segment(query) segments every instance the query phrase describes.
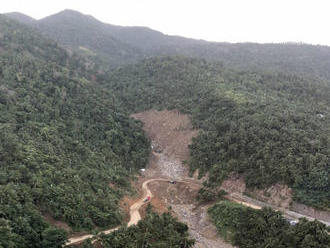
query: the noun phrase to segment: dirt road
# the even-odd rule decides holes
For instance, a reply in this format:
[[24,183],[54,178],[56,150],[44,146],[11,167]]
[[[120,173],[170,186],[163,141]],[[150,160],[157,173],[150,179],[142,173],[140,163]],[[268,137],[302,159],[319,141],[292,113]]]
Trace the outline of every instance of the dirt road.
[[[154,182],[169,182],[170,179],[160,178],[152,178],[154,179],[149,179],[143,182],[142,187],[143,196],[136,202],[132,205],[130,207],[130,219],[127,225],[128,227],[132,225],[136,225],[141,219],[141,216],[139,211],[141,207],[145,204],[147,204],[153,197],[153,195],[148,186],[149,183]],[[85,240],[88,239],[95,237],[95,235],[89,234],[87,235],[80,236],[78,237],[74,237],[70,238],[66,244],[66,246],[72,245],[75,244],[80,243]],[[118,229],[120,227],[116,227],[116,228],[111,229],[100,232],[99,234],[103,233],[104,234],[108,234]],[[180,183],[190,184],[194,182],[192,182],[187,179],[187,181],[183,180],[179,181],[176,182]],[[151,197],[149,201],[145,201],[145,200],[148,196]]]
[[[147,203],[145,200],[147,196],[150,196],[150,200],[153,196],[148,186],[149,183],[155,181],[168,181],[168,180],[161,178],[157,178],[155,179],[150,179],[146,181],[142,184],[142,187],[143,195],[137,202],[130,206],[130,219],[127,225],[129,226],[134,225],[136,225],[141,218],[139,211],[142,206]],[[75,244],[80,243],[85,240],[88,239],[95,237],[95,235],[94,235],[88,234],[90,235],[85,235],[77,237],[73,237],[69,239],[65,246],[67,246]],[[108,234],[118,229],[119,227],[111,229],[107,230],[106,230],[99,233]]]
[[[138,188],[142,189],[141,198],[129,207],[130,218],[128,222],[128,226],[136,224],[141,220],[141,211],[145,205],[145,200],[148,195],[153,204],[156,199],[164,205],[162,209],[166,209],[171,206],[174,215],[181,221],[188,225],[190,234],[196,241],[195,248],[232,248],[232,246],[221,239],[217,233],[216,228],[209,219],[207,213],[208,205],[201,206],[195,199],[198,191],[202,185],[202,181],[195,178],[189,178],[187,167],[181,162],[187,160],[189,156],[188,146],[191,142],[191,139],[197,135],[198,131],[192,129],[189,118],[177,112],[169,111],[150,111],[134,115],[135,118],[141,120],[144,124],[144,129],[150,138],[155,149],[151,155],[150,163],[148,167],[139,179]],[[234,193],[229,191],[227,198],[231,200],[256,209],[263,208],[266,204],[241,194]],[[297,219],[302,217],[311,218],[285,209],[278,209],[277,207],[267,204],[272,208],[283,212],[285,217],[289,219]],[[66,245],[70,245],[79,243],[89,238],[93,238],[93,235],[85,235],[83,236],[70,238]],[[102,232],[106,234],[118,229],[119,228],[115,228]],[[178,184],[172,185],[167,182],[172,180],[176,180]],[[157,206],[152,205],[157,211]]]
[[128,223],[128,226],[135,225],[137,224],[140,219],[141,221],[141,216],[139,212],[140,208],[146,203],[148,203],[144,200],[149,196],[150,197],[150,201],[153,196],[153,195],[149,188],[148,189],[148,184],[155,181],[168,181],[168,179],[158,178],[154,179],[150,179],[144,182],[143,181],[142,188],[143,194],[142,198],[135,203],[130,207],[130,219]]

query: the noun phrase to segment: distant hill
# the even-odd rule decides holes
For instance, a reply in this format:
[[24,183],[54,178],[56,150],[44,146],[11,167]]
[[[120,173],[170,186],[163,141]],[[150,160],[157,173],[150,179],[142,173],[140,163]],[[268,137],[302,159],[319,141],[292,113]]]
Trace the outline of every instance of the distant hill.
[[43,33],[65,46],[89,53],[95,53],[106,61],[116,65],[120,64],[134,62],[143,55],[138,49],[123,42],[118,39],[111,33],[107,27],[107,25],[100,22],[91,16],[85,15],[75,11],[66,10],[56,14],[39,20],[35,26]]
[[79,52],[90,57],[97,56],[112,65],[121,65],[119,64],[134,62],[143,55],[138,49],[127,44],[117,39],[105,28],[107,25],[100,22],[91,16],[85,15],[75,11],[66,10],[59,13],[42,19],[37,21],[26,21],[29,19],[25,15],[17,13],[9,13],[8,16],[20,22],[31,26],[37,29],[50,38],[57,41],[63,46]]
[[301,44],[266,44],[244,43],[238,44],[209,42],[174,36],[165,35],[160,32],[144,27],[125,27],[112,25],[103,23],[91,16],[82,14],[76,11],[70,10],[65,10],[57,14],[42,19],[36,22],[31,20],[25,15],[17,13],[11,13],[9,16],[19,21],[36,27],[44,33],[61,43],[62,45],[88,52],[95,52],[104,57],[107,61],[117,64],[128,63],[133,62],[145,56],[162,55],[182,55],[194,57],[201,57],[212,60],[219,60],[227,64],[244,69],[281,70],[322,76],[326,78],[330,78],[330,48],[325,46],[316,46]]
[[[200,176],[209,175],[200,194],[206,198],[215,197],[215,191],[225,178],[233,174],[240,174],[245,180],[247,187],[264,189],[279,182],[292,187],[294,200],[329,211],[330,109],[330,83],[321,77],[329,78],[329,47],[293,44],[242,44],[214,43],[167,35],[142,27],[121,27],[102,23],[92,17],[71,10],[67,10],[37,21],[18,13],[8,15],[32,27],[24,25],[0,14],[0,243],[0,247],[62,247],[67,237],[66,231],[51,226],[43,217],[48,216],[66,223],[76,231],[96,230],[119,225],[124,219],[119,208],[120,198],[128,192],[130,177],[147,164],[151,145],[141,129],[142,123],[129,118],[130,113],[151,109],[175,109],[191,115],[194,127],[201,130],[190,146],[191,158],[187,161],[192,172],[198,170]],[[152,214],[137,226],[101,237],[103,243],[136,246],[136,240],[163,247],[172,245],[187,233],[186,226],[164,215],[160,219]],[[266,231],[258,238],[273,242],[272,236],[283,238],[273,226],[273,213],[266,210],[267,217],[254,212],[239,220],[242,228],[233,229],[254,238],[255,232]],[[314,229],[297,225],[297,229],[313,247],[322,247],[313,239]],[[95,62],[99,58],[114,66],[121,65],[114,70],[102,71]],[[255,227],[255,219],[263,228],[256,227],[253,232],[245,224]],[[189,58],[182,56],[156,56],[165,54],[194,56],[199,58]],[[313,78],[283,71],[318,76]],[[164,223],[171,227],[164,234]],[[289,224],[279,219],[286,229]],[[146,56],[154,56],[135,63]],[[215,215],[219,213],[216,206]]]
[[[260,70],[292,72],[296,73],[322,77],[330,79],[330,47],[326,46],[318,46],[303,44],[287,43],[283,44],[231,43],[227,43],[209,42],[201,40],[188,39],[183,37],[166,35],[160,32],[144,27],[126,27],[107,24],[101,22],[91,16],[82,14],[76,11],[70,10],[64,10],[64,11],[37,21],[22,14],[16,13],[7,14],[12,18],[29,25],[36,27],[51,38],[55,39],[63,45],[91,55],[95,53],[99,55],[108,62],[114,65],[131,63],[147,56],[164,55],[182,55],[192,57],[199,57],[211,60],[221,61],[225,64],[246,70]],[[221,32],[220,29],[215,32]]]
[[11,18],[16,20],[24,24],[31,25],[35,24],[36,22],[37,24],[37,20],[31,17],[21,13],[17,12],[10,12],[12,13],[7,13],[6,15]]

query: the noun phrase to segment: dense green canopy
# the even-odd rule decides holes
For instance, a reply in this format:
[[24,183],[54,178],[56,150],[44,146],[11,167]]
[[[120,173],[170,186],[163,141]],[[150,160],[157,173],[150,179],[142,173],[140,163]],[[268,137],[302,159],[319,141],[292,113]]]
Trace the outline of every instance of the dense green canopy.
[[317,221],[311,222],[301,218],[298,224],[291,226],[288,221],[284,219],[280,213],[267,208],[260,210],[256,210],[231,202],[224,201],[218,203],[209,209],[209,213],[213,220],[220,234],[226,239],[241,248],[330,248],[330,235],[326,232],[328,231],[325,225]]
[[194,241],[188,237],[188,226],[179,222],[168,213],[164,213],[161,215],[154,213],[149,210],[145,218],[136,225],[126,228],[122,228],[108,235],[101,236],[101,241],[104,248],[134,248],[138,247],[153,248],[165,248],[169,247],[178,248],[186,248],[193,247]]
[[329,208],[330,192],[329,172],[330,156],[329,144],[330,136],[330,82],[280,73],[265,73],[243,72],[228,69],[219,64],[209,63],[204,60],[173,57],[148,59],[138,64],[121,68],[111,74],[107,85],[119,98],[123,107],[133,112],[154,108],[178,109],[182,112],[191,114],[194,127],[203,129],[190,147],[191,155],[189,163],[192,171],[198,168],[201,176],[209,171],[210,177],[206,184],[207,187],[214,187],[220,184],[225,177],[233,171],[244,175],[248,187],[267,187],[278,182],[287,184],[294,189],[294,197],[298,201],[322,208]]
[[[106,73],[101,70],[110,67],[93,54],[93,61],[61,48],[54,42],[45,38],[32,29],[0,16],[0,247],[62,247],[67,237],[66,231],[53,227],[43,219],[44,214],[67,223],[75,230],[86,230],[116,226],[123,222],[118,205],[120,198],[129,191],[129,178],[139,169],[146,165],[151,147],[141,128],[141,123],[129,118],[130,113],[156,108],[163,109],[175,109],[191,115],[194,126],[202,130],[190,147],[191,157],[188,162],[192,172],[198,168],[201,176],[208,172],[210,176],[201,192],[208,198],[213,198],[208,193],[221,184],[228,175],[234,172],[243,175],[248,187],[264,188],[278,182],[287,184],[294,189],[294,199],[310,205],[329,210],[330,188],[329,172],[330,146],[330,83],[321,79],[284,73],[279,71],[301,72],[307,69],[307,74],[328,78],[327,56],[324,63],[314,62],[315,55],[328,49],[323,47],[300,46],[297,53],[304,47],[314,55],[309,58],[308,67],[295,55],[289,63],[283,62],[281,53],[277,58],[281,61],[278,68],[273,65],[278,63],[266,56],[264,61],[257,56],[246,67],[241,64],[252,56],[243,56],[245,60],[236,61],[233,55],[227,64],[251,69],[257,60],[257,71],[238,71],[206,60],[181,57],[159,57],[148,59],[133,65],[128,65]],[[226,203],[219,203],[209,211],[220,232],[224,232],[238,247],[311,247],[328,248],[329,238],[322,224],[303,220],[295,227],[290,227],[280,214],[268,209],[257,211]],[[101,239],[109,247],[129,247],[136,244],[146,247],[191,247],[194,242],[187,237],[187,226],[180,223],[168,214],[160,215],[151,213],[136,226],[124,228]],[[194,53],[199,46],[181,48],[187,53],[213,59],[210,53],[216,47],[210,44]],[[101,53],[107,40],[112,40],[111,36],[87,41],[88,46],[100,45]],[[111,60],[130,58],[129,54],[121,55],[121,51],[134,51],[126,45]],[[240,49],[236,55],[240,58],[243,53]],[[93,52],[83,47],[85,53]],[[71,38],[67,32],[65,38]],[[69,47],[78,45],[69,43]],[[270,45],[270,50],[277,48]]]
[[[101,89],[98,84],[83,75],[93,72],[87,62],[74,55],[70,56],[66,51],[27,28],[10,21],[6,18],[0,16],[0,195],[0,231],[5,233],[0,236],[0,247],[59,247],[66,237],[62,230],[55,229],[45,222],[41,215],[46,213],[67,223],[77,229],[81,228],[90,229],[96,227],[114,226],[121,223],[121,215],[118,206],[118,202],[124,191],[128,190],[128,178],[131,172],[145,166],[149,152],[149,143],[141,129],[141,124],[131,119],[116,106],[113,96]],[[109,183],[115,184],[116,188],[110,188]]]

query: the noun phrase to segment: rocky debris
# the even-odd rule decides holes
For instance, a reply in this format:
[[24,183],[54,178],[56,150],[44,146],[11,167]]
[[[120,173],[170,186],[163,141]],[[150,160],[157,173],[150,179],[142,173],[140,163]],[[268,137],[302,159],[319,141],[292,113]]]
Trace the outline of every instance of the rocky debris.
[[165,154],[160,154],[159,157],[158,165],[162,175],[167,178],[175,179],[177,180],[185,176],[186,172],[186,169],[179,160],[172,159],[168,156]]
[[226,180],[224,180],[221,186],[221,189],[223,189],[228,192],[231,192],[244,193],[246,189],[246,185],[243,177],[239,175],[235,174],[231,174]]
[[[215,227],[208,218],[207,211],[207,207],[197,206],[196,196],[200,186],[193,183],[186,184],[178,182],[182,179],[185,179],[188,175],[188,168],[181,162],[189,158],[189,151],[188,146],[191,142],[192,137],[197,136],[199,130],[193,130],[189,117],[176,111],[161,111],[152,110],[132,115],[131,116],[142,121],[144,125],[144,129],[152,141],[152,152],[148,168],[143,175],[148,178],[160,177],[168,179],[168,182],[154,182],[150,183],[149,187],[152,192],[156,192],[152,201],[160,201],[171,207],[173,214],[177,216],[179,220],[185,223],[189,226],[191,237],[196,240],[195,248],[233,248],[230,244],[225,243],[218,235]],[[163,209],[162,203],[155,206],[156,210]],[[169,183],[171,181],[177,181],[176,185]],[[192,181],[197,180],[192,178]]]
[[207,215],[207,207],[196,207],[195,204],[180,204],[176,205],[171,203],[172,210],[177,216],[180,221],[187,224],[189,228],[190,235],[196,240],[195,248],[232,248],[233,246],[229,244],[224,242],[221,238],[218,237],[216,229],[210,222]]
[[151,140],[153,145],[157,145],[161,147],[162,153],[166,152],[168,155],[172,156],[181,161],[188,159],[189,155],[189,151],[188,146],[191,142],[192,137],[198,136],[198,130],[193,130],[190,119],[188,115],[181,114],[177,111],[169,111],[165,110],[161,111],[153,110],[149,110],[149,111],[133,114],[132,117],[139,120],[143,122],[143,128],[146,132]]
[[151,148],[153,152],[158,153],[162,153],[163,151],[162,147],[158,144],[154,142],[152,142]]
[[266,189],[256,189],[252,191],[250,190],[248,191],[249,195],[254,196],[252,197],[256,199],[270,204],[279,207],[288,208],[291,206],[292,202],[292,189],[290,188],[286,185],[280,184],[278,183]]

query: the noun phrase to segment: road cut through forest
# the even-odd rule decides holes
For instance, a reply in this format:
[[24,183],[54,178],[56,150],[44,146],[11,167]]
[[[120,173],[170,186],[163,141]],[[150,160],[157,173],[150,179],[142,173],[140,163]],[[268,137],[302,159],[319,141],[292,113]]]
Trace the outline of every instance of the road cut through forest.
[[[192,138],[197,136],[198,130],[193,130],[189,117],[176,111],[161,111],[152,110],[132,115],[133,118],[142,121],[144,130],[151,140],[152,146],[152,151],[148,167],[142,172],[136,183],[136,188],[140,193],[141,197],[129,207],[129,220],[127,226],[136,225],[141,218],[141,213],[149,201],[157,211],[162,212],[170,210],[178,219],[188,225],[190,234],[196,241],[195,248],[211,248],[215,247],[224,248],[232,248],[233,246],[227,243],[218,235],[215,227],[208,217],[207,210],[209,205],[201,205],[196,199],[197,194],[202,185],[203,179],[197,179],[197,177],[188,177],[188,167],[182,163],[189,158],[189,151],[188,146],[191,142]],[[312,220],[309,216],[305,216],[286,209],[282,209],[256,200],[237,192],[232,192],[228,189],[227,199],[257,209],[267,206],[282,211],[285,217],[289,219],[297,219],[303,217]],[[69,239],[66,245],[78,244],[87,239],[98,237],[94,235],[84,235],[77,237],[73,237]],[[107,234],[118,229],[118,227],[101,232]],[[176,184],[171,184],[170,181],[176,181]],[[329,225],[328,221],[323,223]],[[151,198],[145,201],[148,196]]]

